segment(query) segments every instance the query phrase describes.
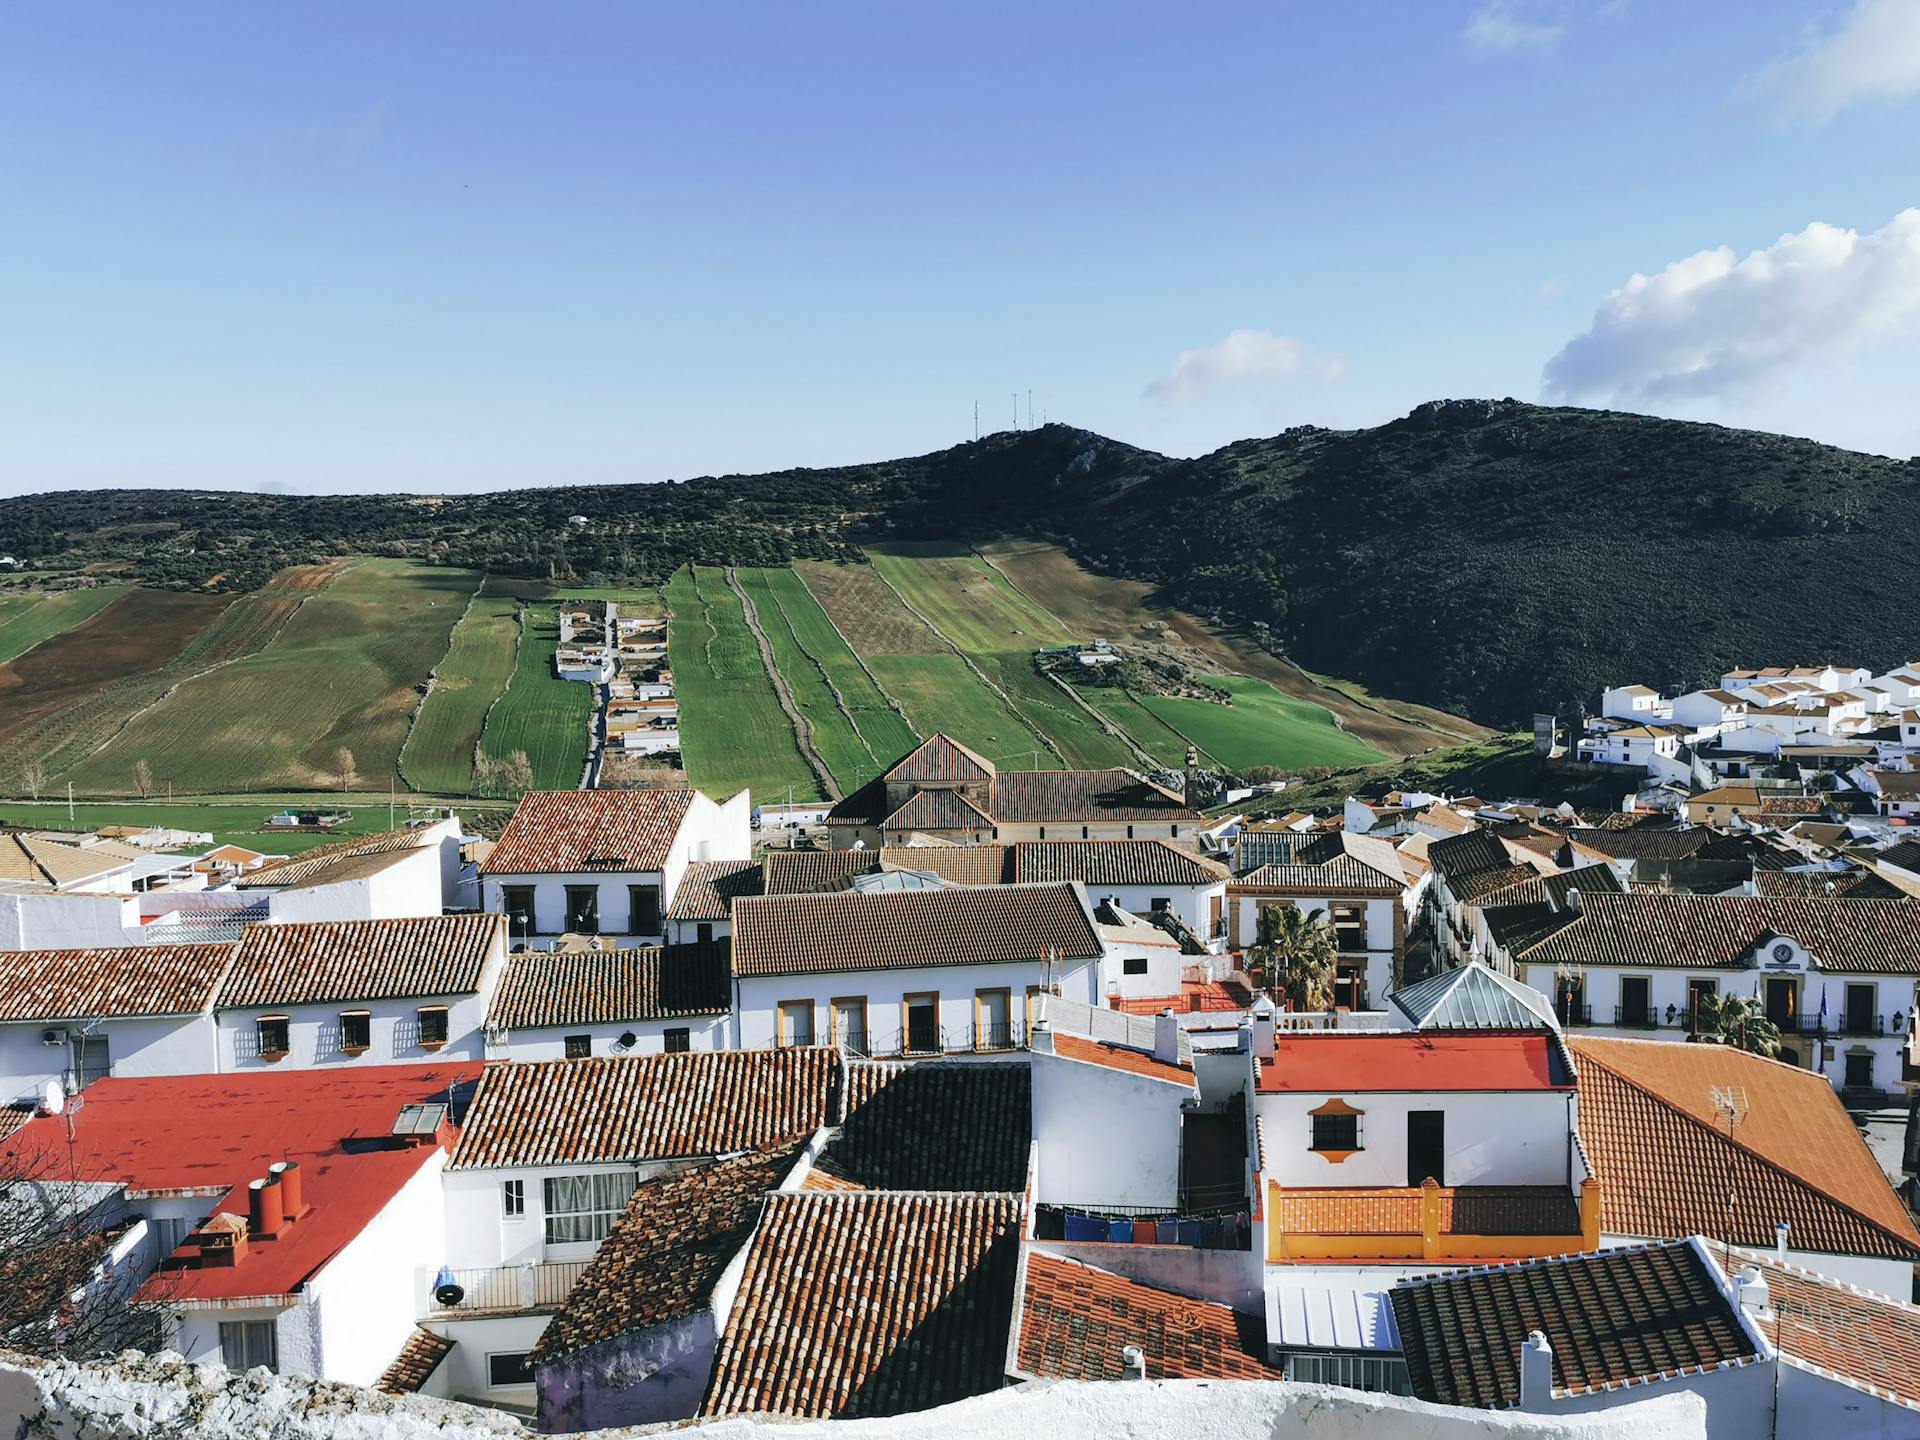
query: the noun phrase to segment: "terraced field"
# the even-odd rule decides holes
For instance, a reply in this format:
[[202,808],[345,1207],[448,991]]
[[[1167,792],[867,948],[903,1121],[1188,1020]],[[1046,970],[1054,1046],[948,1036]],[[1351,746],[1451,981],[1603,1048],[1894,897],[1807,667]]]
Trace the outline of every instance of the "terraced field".
[[[281,806],[276,798],[263,797],[257,801],[163,802],[78,803],[72,810],[63,802],[0,801],[0,822],[36,828],[95,827],[109,825],[157,826],[212,834],[214,844],[235,844],[273,855],[293,855],[334,841],[359,837],[387,830],[391,822],[405,826],[410,814],[405,799],[391,813],[385,799],[346,807],[352,816],[346,823],[324,832],[300,833],[265,829],[263,820]],[[505,808],[462,806],[459,811],[462,819],[495,834],[506,819]],[[195,854],[206,847],[197,845],[188,849]]]
[[11,662],[35,646],[81,624],[130,592],[132,586],[121,584],[0,598],[0,664]]
[[[172,783],[177,791],[231,791],[251,786],[326,787],[333,779],[334,754],[342,746],[353,751],[362,785],[378,787],[395,771],[421,684],[447,651],[449,636],[480,579],[472,572],[388,558],[349,561],[323,588],[299,600],[291,617],[260,650],[177,686],[132,719],[109,743],[64,771],[86,794],[128,793],[138,761],[146,760],[158,785]],[[248,622],[265,623],[272,617],[248,613]]]
[[682,711],[682,759],[691,782],[722,799],[748,787],[757,800],[819,798],[819,781],[799,749],[793,727],[781,707],[738,596],[728,588],[723,571],[711,566],[678,570],[662,594],[670,615],[669,654]]
[[532,765],[534,788],[555,789],[575,788],[581,783],[595,703],[595,686],[557,678],[552,664],[558,637],[557,609],[551,602],[521,606],[516,650],[512,651],[511,678],[490,711],[483,714],[484,730],[479,740],[481,754],[500,762],[523,750]]
[[1329,711],[1305,701],[1284,697],[1266,682],[1242,676],[1212,675],[1197,677],[1233,694],[1231,706],[1181,697],[1141,696],[1139,704],[1193,741],[1204,752],[1229,769],[1281,763],[1293,769],[1372,764],[1381,754],[1335,725]]
[[[436,668],[433,683],[408,734],[400,759],[402,777],[411,788],[431,793],[466,794],[472,787],[474,757],[491,712],[515,675],[519,640],[518,601],[483,588],[453,631],[447,653]],[[584,726],[576,727],[581,748],[574,765],[575,780],[584,757]]]

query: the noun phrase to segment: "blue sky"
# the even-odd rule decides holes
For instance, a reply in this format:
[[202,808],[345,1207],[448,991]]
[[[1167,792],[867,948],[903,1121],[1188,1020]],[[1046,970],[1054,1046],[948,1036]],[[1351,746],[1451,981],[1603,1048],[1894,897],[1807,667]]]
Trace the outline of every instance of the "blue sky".
[[1433,397],[1517,395],[1720,420],[1904,455],[1920,447],[1920,78],[1920,0],[1846,0],[1828,10],[1780,0],[1409,0],[1395,4],[965,4],[334,3],[299,7],[176,2],[16,5],[0,10],[0,493],[131,483],[309,490],[447,490],[661,478],[875,459],[940,447],[1011,422],[1014,391],[1041,415],[1183,455],[1298,423],[1372,425]]

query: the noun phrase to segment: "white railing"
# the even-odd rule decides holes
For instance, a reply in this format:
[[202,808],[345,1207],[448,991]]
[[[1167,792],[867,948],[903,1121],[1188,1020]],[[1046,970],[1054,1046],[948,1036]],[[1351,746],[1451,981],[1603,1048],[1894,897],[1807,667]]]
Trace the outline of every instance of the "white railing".
[[457,1268],[451,1273],[463,1296],[456,1304],[443,1303],[434,1293],[438,1268],[417,1271],[424,1299],[422,1315],[443,1318],[478,1312],[539,1312],[559,1309],[591,1261],[585,1260],[488,1267]]
[[1277,1011],[1273,1017],[1278,1032],[1381,1031],[1394,1028],[1390,1012],[1341,1010],[1333,1012],[1303,1012]]

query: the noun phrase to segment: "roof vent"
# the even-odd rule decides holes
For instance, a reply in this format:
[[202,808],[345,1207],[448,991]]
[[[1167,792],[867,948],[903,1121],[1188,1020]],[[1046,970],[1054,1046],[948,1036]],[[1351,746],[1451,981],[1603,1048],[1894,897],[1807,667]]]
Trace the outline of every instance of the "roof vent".
[[428,1144],[438,1139],[441,1128],[447,1123],[448,1105],[437,1102],[419,1102],[405,1105],[400,1111],[390,1132],[390,1136],[408,1145]]
[[1146,1360],[1144,1351],[1140,1346],[1128,1345],[1122,1348],[1121,1359],[1123,1378],[1129,1380],[1144,1380],[1146,1376]]

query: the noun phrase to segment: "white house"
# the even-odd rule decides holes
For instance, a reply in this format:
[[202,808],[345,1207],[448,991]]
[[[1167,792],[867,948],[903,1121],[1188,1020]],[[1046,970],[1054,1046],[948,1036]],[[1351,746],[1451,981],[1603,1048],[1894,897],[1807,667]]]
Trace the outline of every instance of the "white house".
[[1605,690],[1601,698],[1601,715],[1607,718],[1632,722],[1647,723],[1673,714],[1657,691],[1644,685],[1630,684]]
[[1023,1044],[1035,1000],[1044,990],[1093,1005],[1102,993],[1102,947],[1084,895],[1075,884],[1052,883],[739,898],[734,902],[732,947],[739,1045],[746,1047],[833,1044],[856,1054],[883,1055],[1005,1050]]
[[538,791],[525,794],[482,869],[483,908],[508,916],[512,942],[543,942],[565,934],[606,936],[623,946],[659,944],[666,938],[666,916],[688,865],[696,861],[748,860],[751,855],[750,798],[744,790],[722,805],[691,788],[647,791]]
[[572,952],[524,952],[510,957],[489,1006],[486,1024],[490,1055],[517,1060],[545,1060],[591,1056],[671,1053],[728,1048],[732,1041],[732,981],[728,949],[724,943]]
[[484,1017],[506,957],[506,925],[502,916],[481,914],[396,920],[249,925],[214,1006],[222,1069],[337,1069],[482,1058]]
[[1286,905],[1322,918],[1332,928],[1338,950],[1334,1003],[1343,1009],[1366,1010],[1398,982],[1404,965],[1409,880],[1399,854],[1387,839],[1338,831],[1315,835],[1280,831],[1244,832],[1236,844],[1235,876],[1227,888],[1229,946],[1241,951],[1258,943],[1261,911]]
[[1671,706],[1671,719],[1677,725],[1685,727],[1699,737],[1717,735],[1721,730],[1743,724],[1748,713],[1748,702],[1737,694],[1718,688],[1691,692],[1675,698]]

